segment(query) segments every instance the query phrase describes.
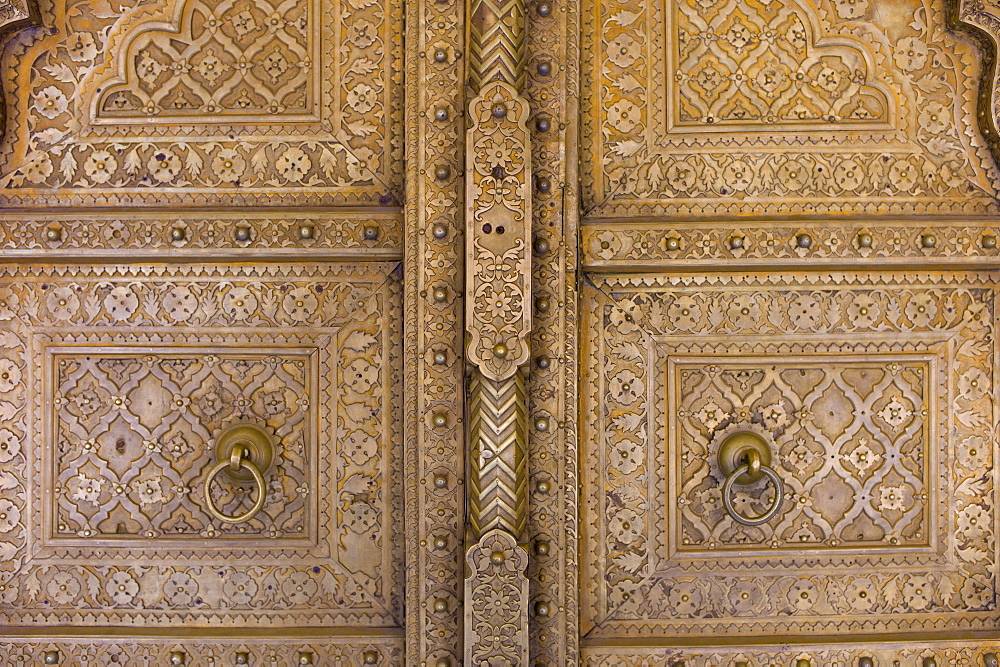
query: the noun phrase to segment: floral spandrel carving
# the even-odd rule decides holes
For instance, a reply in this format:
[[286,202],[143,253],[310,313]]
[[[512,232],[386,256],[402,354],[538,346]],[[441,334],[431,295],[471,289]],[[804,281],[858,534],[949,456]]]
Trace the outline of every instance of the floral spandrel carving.
[[317,203],[384,205],[397,202],[401,188],[399,65],[400,6],[375,0],[338,4],[336,0],[241,3],[190,0],[165,0],[159,3],[125,3],[120,11],[105,11],[76,0],[45,0],[40,9],[53,30],[28,50],[11,52],[9,63],[19,84],[7,100],[8,130],[0,149],[4,172],[0,199],[25,205],[107,202],[162,203],[165,195],[203,202],[256,202],[264,194],[268,203],[300,201]]
[[[866,630],[921,628],[976,630],[996,624],[991,523],[995,510],[990,470],[995,412],[991,397],[994,284],[982,275],[945,274],[932,284],[843,276],[803,289],[793,276],[774,276],[765,282],[721,278],[701,288],[694,278],[664,277],[651,284],[614,275],[595,281],[612,296],[589,290],[584,308],[595,332],[587,338],[587,377],[595,378],[582,410],[594,415],[586,424],[585,511],[588,526],[584,609],[594,609],[586,624],[592,637],[621,638],[648,631],[667,635],[778,627],[784,632],[837,631],[845,614]],[[756,528],[737,527],[721,510],[712,446],[731,424],[751,423],[775,441],[773,462],[786,485],[787,500],[775,522]],[[752,487],[737,499],[749,510],[766,500],[767,490]],[[786,392],[786,381],[800,388]]]
[[916,0],[906,7],[913,19],[902,25],[883,25],[879,0],[849,3],[826,0],[799,3],[705,2],[670,0],[653,4],[595,2],[587,9],[594,36],[586,63],[582,142],[585,210],[595,217],[770,212],[988,213],[996,210],[998,172],[977,120],[977,91],[983,70],[977,48],[948,34],[942,5]]
[[470,571],[465,583],[465,615],[466,648],[465,663],[479,667],[491,667],[495,665],[528,665],[528,582],[525,572],[528,561],[527,554],[507,531],[497,529],[487,532],[468,552],[466,556]]
[[[28,4],[28,0],[2,0],[0,3],[0,32],[17,25],[31,18],[31,12]],[[3,127],[3,122],[0,120],[0,127]]]
[[[51,269],[37,264],[29,274],[12,267],[0,281],[0,410],[4,417],[0,446],[6,477],[0,496],[5,521],[0,526],[2,617],[7,624],[41,622],[167,625],[204,622],[237,612],[246,624],[271,624],[308,614],[318,624],[368,623],[384,626],[399,625],[401,610],[400,484],[392,472],[399,469],[400,287],[392,274],[394,263],[353,266],[330,264],[286,266],[262,280],[260,267],[248,267],[253,279],[186,265],[153,268],[141,277],[100,266]],[[229,528],[210,521],[197,499],[218,429],[240,419],[266,424],[280,440],[278,465],[268,479],[264,511],[252,522]],[[218,505],[240,508],[251,491],[220,479],[214,488]],[[28,458],[28,442],[45,442],[46,457]],[[47,491],[27,503],[27,486]]]
[[529,137],[526,125],[529,109],[526,101],[507,83],[495,82],[486,85],[469,108],[474,122],[468,133],[467,179],[468,257],[466,327],[470,335],[468,358],[491,380],[501,380],[509,377],[528,357],[527,337],[531,327],[531,309],[528,304],[531,293],[530,250],[531,227]]

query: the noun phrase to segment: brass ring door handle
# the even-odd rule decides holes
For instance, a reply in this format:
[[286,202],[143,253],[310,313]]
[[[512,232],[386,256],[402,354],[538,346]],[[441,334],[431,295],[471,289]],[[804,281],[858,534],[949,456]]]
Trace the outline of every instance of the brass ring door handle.
[[[754,449],[747,449],[742,459],[743,464],[734,469],[726,478],[722,491],[723,503],[728,513],[735,521],[748,526],[757,526],[766,523],[775,517],[780,510],[784,496],[783,484],[775,471],[762,463],[759,452]],[[755,517],[748,517],[743,515],[734,507],[731,497],[732,488],[737,482],[737,478],[745,474],[752,477],[758,477],[762,475],[770,480],[775,490],[774,496],[770,505],[763,515]]]
[[[257,515],[263,508],[266,498],[266,485],[262,471],[246,456],[247,450],[241,445],[234,445],[229,460],[222,460],[212,467],[206,477],[204,485],[204,497],[207,509],[212,516],[221,521],[232,524],[247,522]],[[211,486],[216,476],[228,466],[234,474],[245,470],[249,471],[257,485],[258,491],[257,499],[249,510],[241,514],[234,516],[227,515],[217,508],[211,494]]]

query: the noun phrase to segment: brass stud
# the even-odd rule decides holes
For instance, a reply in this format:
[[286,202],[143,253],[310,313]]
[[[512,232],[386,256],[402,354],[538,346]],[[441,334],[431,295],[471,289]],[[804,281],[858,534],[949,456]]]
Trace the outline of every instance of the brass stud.
[[932,234],[922,234],[920,240],[922,248],[932,248],[936,246],[936,237]]
[[443,598],[436,598],[433,603],[433,608],[435,612],[439,613],[443,613],[449,611],[449,605],[447,600]]
[[544,76],[548,76],[551,74],[552,68],[550,61],[540,61],[537,66],[537,71],[539,75]]
[[435,667],[451,667],[451,661],[447,658],[440,658],[435,662]]
[[250,234],[251,236],[250,228],[246,226],[237,226],[234,233],[234,237],[237,242],[246,242],[250,240]]
[[444,365],[447,361],[447,354],[445,350],[434,351],[433,358],[433,363],[436,365]]
[[543,176],[539,176],[536,180],[536,187],[539,192],[544,193],[548,193],[551,189],[551,180],[547,177]]
[[432,417],[432,422],[434,426],[440,428],[444,427],[448,425],[448,416],[444,413],[434,413]]
[[494,118],[500,119],[505,117],[508,111],[506,105],[501,102],[498,102],[492,106],[491,112]]
[[735,235],[729,238],[729,245],[730,249],[736,250],[741,249],[744,247],[745,240],[743,236]]
[[540,417],[535,420],[535,429],[541,432],[545,432],[549,430],[549,420],[544,417]]
[[439,121],[447,121],[449,118],[449,110],[445,107],[438,107],[434,113],[435,119]]
[[435,177],[439,180],[445,180],[449,178],[451,174],[451,168],[447,165],[438,165],[435,170]]
[[539,368],[544,370],[550,368],[551,361],[548,356],[542,355],[536,359],[536,364]]
[[171,231],[171,237],[172,241],[179,242],[184,240],[186,235],[185,229],[181,227],[174,227]]
[[983,235],[982,242],[982,247],[985,249],[995,249],[997,246],[997,237],[991,234]]
[[186,655],[184,651],[176,650],[170,653],[169,658],[171,665],[184,665],[186,662]]
[[506,556],[503,552],[499,551],[495,551],[491,553],[490,559],[491,563],[495,566],[499,566],[503,564],[506,560]]
[[873,241],[872,235],[866,232],[858,233],[857,240],[859,248],[871,248]]
[[249,665],[249,652],[237,652],[235,658],[235,663],[238,665]]
[[446,225],[442,223],[436,223],[432,229],[433,236],[437,239],[444,239],[447,235],[448,230]]
[[548,603],[543,601],[535,603],[534,610],[536,615],[541,617],[545,617],[549,616],[550,612],[550,607]]
[[46,230],[46,239],[51,242],[56,242],[61,240],[62,236],[62,232],[60,228],[55,227],[51,227]]
[[377,226],[373,226],[369,225],[364,228],[363,235],[365,240],[369,241],[373,241],[378,239],[379,233],[379,229]]
[[859,658],[858,667],[874,667],[874,663],[871,657],[866,656]]
[[538,237],[534,243],[534,249],[537,254],[542,255],[547,254],[550,249],[549,241],[544,237]]
[[313,656],[312,652],[308,651],[300,651],[298,654],[298,665],[313,665]]
[[923,658],[922,663],[923,667],[937,667],[937,663],[935,657],[930,656]]
[[508,349],[506,345],[501,342],[496,343],[492,350],[495,357],[502,359],[506,357],[508,353]]
[[379,657],[378,651],[372,650],[367,650],[363,652],[362,656],[364,664],[377,664]]
[[433,480],[434,486],[439,489],[444,489],[448,487],[448,474],[435,474]]
[[440,550],[446,549],[448,546],[448,540],[447,536],[443,535],[436,535],[433,540],[433,545],[435,549]]
[[796,236],[796,243],[797,247],[804,249],[810,248],[812,244],[812,236],[806,233],[802,233]]
[[738,661],[734,663],[734,667],[748,667],[748,663],[745,661]]
[[54,650],[49,650],[44,653],[44,664],[49,665],[53,665],[58,664],[60,659],[60,655],[58,650],[52,649]]
[[535,551],[537,555],[544,556],[548,555],[550,547],[549,543],[546,541],[540,540],[535,543]]
[[674,236],[666,237],[665,243],[666,251],[675,251],[679,250],[680,246],[680,239]]
[[439,63],[443,63],[447,62],[448,58],[448,52],[444,49],[437,49],[434,53],[434,60]]
[[1000,666],[1000,661],[998,658],[997,653],[993,652],[983,654],[983,661],[984,667],[996,667]]
[[302,225],[299,229],[299,235],[300,239],[307,240],[312,239],[315,234],[315,229],[313,225]]
[[549,481],[544,479],[537,481],[535,487],[537,492],[540,493],[545,494],[549,493],[551,489],[551,485]]
[[535,307],[539,312],[544,313],[548,312],[550,306],[550,302],[548,298],[544,297],[538,297],[535,301]]
[[551,122],[549,118],[544,116],[539,116],[541,117],[536,118],[535,126],[538,131],[544,133],[548,132],[551,128]]
[[796,662],[796,667],[810,667],[811,663],[808,659],[798,659]]
[[536,6],[536,11],[540,17],[547,17],[551,15],[552,9],[552,5],[546,1],[541,1]]
[[433,299],[437,302],[442,302],[446,301],[448,297],[448,293],[446,287],[437,287],[432,291],[432,295]]

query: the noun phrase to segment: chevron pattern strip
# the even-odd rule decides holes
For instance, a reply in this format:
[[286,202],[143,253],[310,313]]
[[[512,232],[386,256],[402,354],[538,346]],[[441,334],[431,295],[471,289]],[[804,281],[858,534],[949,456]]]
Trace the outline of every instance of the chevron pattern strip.
[[504,81],[520,91],[524,90],[526,49],[525,30],[526,5],[524,0],[509,0],[498,2],[487,0],[473,0],[471,10],[470,83],[475,91],[491,81]]
[[470,387],[470,410],[471,470],[469,486],[469,518],[471,530],[477,538],[492,529],[501,528],[519,539],[526,526],[527,512],[526,427],[526,393],[524,373],[520,370],[507,379],[496,381],[486,378],[479,371],[474,371]]

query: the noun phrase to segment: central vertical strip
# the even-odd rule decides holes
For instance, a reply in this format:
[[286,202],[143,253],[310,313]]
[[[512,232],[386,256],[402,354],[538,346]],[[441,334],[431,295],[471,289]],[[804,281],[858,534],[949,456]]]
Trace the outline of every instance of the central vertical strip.
[[525,367],[529,357],[531,274],[531,167],[528,102],[522,95],[525,79],[525,0],[471,0],[468,10],[470,25],[470,86],[475,96],[468,107],[470,122],[466,137],[466,329],[468,333],[469,399],[468,567],[465,585],[465,664],[528,664],[528,610],[527,553],[520,545],[527,522],[527,461]]

